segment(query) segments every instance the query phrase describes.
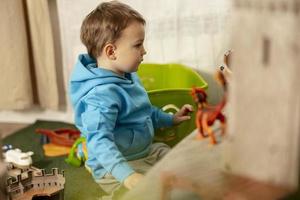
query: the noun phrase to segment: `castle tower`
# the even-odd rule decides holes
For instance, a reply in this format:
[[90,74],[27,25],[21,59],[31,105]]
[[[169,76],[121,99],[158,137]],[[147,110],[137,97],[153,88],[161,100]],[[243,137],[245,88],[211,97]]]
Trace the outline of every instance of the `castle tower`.
[[232,44],[234,52],[232,62],[233,75],[230,89],[229,116],[229,135],[225,145],[225,165],[230,172],[262,181],[294,188],[298,187],[300,116],[300,11],[300,0],[234,0],[234,10]]

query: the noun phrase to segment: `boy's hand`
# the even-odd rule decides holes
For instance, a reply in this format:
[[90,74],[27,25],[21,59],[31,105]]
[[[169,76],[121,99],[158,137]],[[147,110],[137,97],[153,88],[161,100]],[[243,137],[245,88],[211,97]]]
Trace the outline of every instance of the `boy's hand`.
[[139,173],[134,173],[130,175],[125,179],[124,184],[125,187],[130,190],[131,189],[144,177],[144,175]]
[[178,112],[174,114],[174,118],[173,119],[174,125],[180,124],[182,122],[190,119],[191,118],[188,114],[191,112],[193,112],[193,107],[191,105],[187,104],[185,104]]

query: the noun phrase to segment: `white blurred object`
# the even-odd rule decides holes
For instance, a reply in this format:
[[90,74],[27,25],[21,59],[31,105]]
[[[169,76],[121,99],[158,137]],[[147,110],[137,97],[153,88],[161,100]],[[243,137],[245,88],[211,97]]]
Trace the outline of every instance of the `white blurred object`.
[[10,163],[15,166],[20,167],[29,167],[32,163],[32,159],[31,157],[34,153],[31,151],[27,152],[23,152],[19,149],[14,149],[10,150],[6,151],[8,152],[3,153],[4,159],[5,162]]
[[[251,1],[251,6],[243,1],[237,0],[233,8],[232,41],[232,48],[234,52],[230,66],[233,71],[229,88],[228,115],[228,136],[224,144],[224,166],[228,172],[234,174],[275,185],[284,186],[292,190],[298,188],[299,178],[300,100],[300,70],[299,66],[300,62],[299,55],[300,45],[299,24],[300,16],[295,8],[299,7],[299,1],[274,1],[270,0],[264,1]],[[289,8],[275,10],[271,8],[281,8],[284,7]],[[248,35],[242,34],[241,30]]]

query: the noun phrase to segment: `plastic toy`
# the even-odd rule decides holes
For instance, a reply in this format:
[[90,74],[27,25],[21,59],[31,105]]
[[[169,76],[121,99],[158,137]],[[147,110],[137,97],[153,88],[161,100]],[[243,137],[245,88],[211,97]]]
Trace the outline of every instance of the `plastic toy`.
[[84,145],[85,143],[85,138],[83,137],[79,137],[73,145],[71,149],[68,158],[64,161],[71,165],[76,167],[80,167],[87,158],[87,154],[85,151],[83,156],[79,156],[76,152],[77,149],[80,144]]
[[216,106],[214,106],[208,105],[207,100],[206,101],[207,96],[204,90],[200,88],[193,88],[192,91],[192,95],[197,103],[198,104],[198,108],[196,116],[196,124],[198,131],[199,134],[197,136],[198,140],[209,136],[211,140],[211,144],[217,144],[214,133],[215,134],[211,128],[211,127],[214,123],[216,120],[220,120],[221,124],[222,134],[226,133],[225,132],[225,117],[221,112],[226,103],[226,99],[224,98],[221,103],[220,103]]
[[[197,104],[196,125],[199,133],[197,136],[198,139],[201,139],[205,137],[210,137],[210,144],[217,144],[216,137],[215,139],[215,134],[211,127],[218,119],[221,123],[221,134],[224,135],[226,127],[226,118],[223,114],[222,111],[226,103],[227,99],[227,81],[224,73],[225,67],[222,71],[222,65],[218,71],[217,70],[216,77],[217,81],[220,83],[224,90],[224,94],[223,98],[220,103],[214,106],[208,104],[207,99],[207,95],[204,89],[200,88],[193,88],[191,94],[194,100]],[[230,51],[224,55],[224,66],[226,66],[226,70],[228,67],[228,62]]]
[[[80,131],[72,129],[59,129],[55,130],[43,129],[36,129],[36,133],[42,134],[47,136],[49,139],[50,143],[52,143],[58,145],[72,147],[73,143],[77,140],[76,139],[80,137]],[[44,137],[43,135],[42,137]],[[44,138],[43,140],[45,140]]]
[[47,143],[49,144],[44,144],[43,147],[44,152],[45,156],[54,157],[59,156],[68,155],[71,149],[71,147],[64,146],[58,145],[51,143]]
[[26,152],[23,152],[19,149],[12,149],[3,153],[4,159],[4,161],[13,165],[14,166],[22,168],[27,168],[32,164],[32,160],[31,156],[33,155],[33,152],[30,151],[25,153]]

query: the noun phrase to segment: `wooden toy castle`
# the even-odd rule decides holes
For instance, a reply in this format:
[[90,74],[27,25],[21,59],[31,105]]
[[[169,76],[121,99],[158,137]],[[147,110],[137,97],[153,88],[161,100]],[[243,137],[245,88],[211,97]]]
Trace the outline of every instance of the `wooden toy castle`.
[[300,0],[235,0],[233,22],[232,41],[234,53],[231,64],[233,73],[229,94],[230,98],[228,110],[229,122],[229,134],[224,153],[225,166],[231,173],[249,177],[258,180],[295,189],[298,185],[299,159],[300,113],[300,28],[299,24],[300,18]]
[[[38,175],[34,173],[34,172],[30,170],[17,175],[16,179],[12,177],[7,179],[7,186],[8,200],[31,200],[33,197],[41,199],[44,197],[47,199],[56,200],[64,200],[64,187],[65,181],[64,172],[60,173],[58,169],[54,168],[50,174],[46,174],[44,170],[40,170],[42,174]],[[25,177],[23,176],[25,172]]]

